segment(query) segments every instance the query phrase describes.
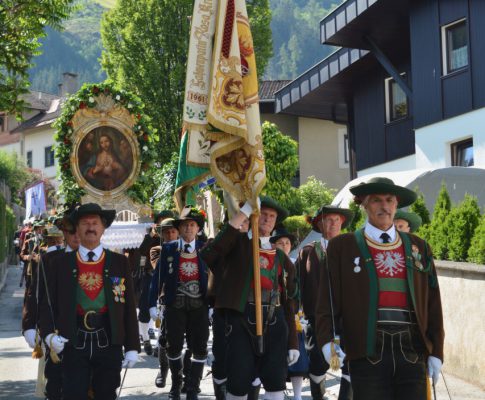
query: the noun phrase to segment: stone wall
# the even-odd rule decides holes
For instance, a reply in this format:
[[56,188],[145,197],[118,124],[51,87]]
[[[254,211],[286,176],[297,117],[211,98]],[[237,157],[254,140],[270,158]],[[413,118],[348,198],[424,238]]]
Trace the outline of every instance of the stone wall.
[[439,282],[443,309],[445,330],[444,365],[444,370],[465,380],[485,388],[485,342],[484,338],[485,332],[485,265],[444,261],[436,261]]

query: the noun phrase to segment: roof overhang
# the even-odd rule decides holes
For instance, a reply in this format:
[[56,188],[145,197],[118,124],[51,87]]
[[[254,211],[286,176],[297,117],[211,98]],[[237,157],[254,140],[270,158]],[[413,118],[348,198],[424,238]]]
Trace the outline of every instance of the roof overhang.
[[342,48],[336,51],[294,80],[275,94],[276,113],[280,113],[312,118],[324,119],[342,123],[348,122],[347,106],[355,81],[377,66],[377,60],[365,50]]
[[351,48],[370,49],[365,37],[370,36],[384,51],[389,48],[396,47],[409,46],[409,0],[347,0],[325,17],[320,23],[320,34],[322,43]]

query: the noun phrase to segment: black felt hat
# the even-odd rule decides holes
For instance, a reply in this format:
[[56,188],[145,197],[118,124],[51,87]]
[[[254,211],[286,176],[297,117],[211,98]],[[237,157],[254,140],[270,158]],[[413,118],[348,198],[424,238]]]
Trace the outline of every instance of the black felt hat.
[[174,212],[170,210],[163,210],[159,212],[154,216],[154,223],[158,223],[156,222],[160,219],[172,218],[175,218],[176,216]]
[[293,247],[296,242],[296,236],[287,231],[287,229],[283,226],[278,226],[273,234],[270,239],[269,239],[271,243],[275,243],[281,238],[286,237],[290,240],[292,247]]
[[398,208],[405,207],[411,204],[416,200],[417,196],[414,191],[399,185],[395,185],[391,179],[383,177],[374,177],[365,183],[361,183],[358,185],[350,187],[350,192],[356,196],[359,197],[375,194],[394,194],[398,199]]
[[71,215],[71,219],[76,226],[81,217],[88,215],[98,215],[107,222],[105,228],[108,228],[113,222],[116,216],[116,210],[103,210],[98,204],[94,203],[89,203],[78,206]]
[[206,217],[206,215],[204,211],[196,208],[191,205],[186,205],[182,210],[179,217],[173,221],[173,225],[178,229],[182,221],[193,220],[199,225],[199,229],[203,229]]
[[344,229],[350,225],[354,217],[354,212],[349,209],[325,205],[320,208],[313,217],[310,222],[314,231],[321,233],[318,225],[319,217],[330,214],[338,214],[343,216],[345,220],[342,224],[341,228]]

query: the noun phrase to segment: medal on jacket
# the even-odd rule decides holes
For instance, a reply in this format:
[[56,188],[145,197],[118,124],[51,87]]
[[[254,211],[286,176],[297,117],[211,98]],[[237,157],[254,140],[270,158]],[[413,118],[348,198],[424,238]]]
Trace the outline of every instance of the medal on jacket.
[[168,273],[171,274],[173,273],[173,269],[172,265],[173,261],[173,257],[172,256],[168,256],[170,257],[167,257],[167,261],[169,262],[169,266]]
[[360,257],[356,257],[354,260],[354,264],[355,264],[354,268],[354,272],[357,273],[359,273],[361,270],[361,268],[359,264],[360,262]]
[[113,287],[112,291],[114,295],[114,298],[115,302],[119,302],[123,303],[125,302],[124,293],[125,295],[125,290],[126,288],[124,284],[125,278],[115,277],[111,277]]
[[412,248],[412,255],[414,260],[414,264],[417,269],[419,270],[423,270],[423,265],[421,262],[421,255],[419,252],[419,248],[415,245],[413,243]]

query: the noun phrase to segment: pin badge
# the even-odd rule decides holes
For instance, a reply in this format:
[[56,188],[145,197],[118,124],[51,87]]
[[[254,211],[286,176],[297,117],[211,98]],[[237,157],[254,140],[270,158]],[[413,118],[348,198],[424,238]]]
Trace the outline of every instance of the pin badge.
[[361,268],[359,264],[360,262],[360,257],[356,257],[354,260],[354,264],[355,264],[354,268],[354,272],[357,273],[359,273],[361,270]]

